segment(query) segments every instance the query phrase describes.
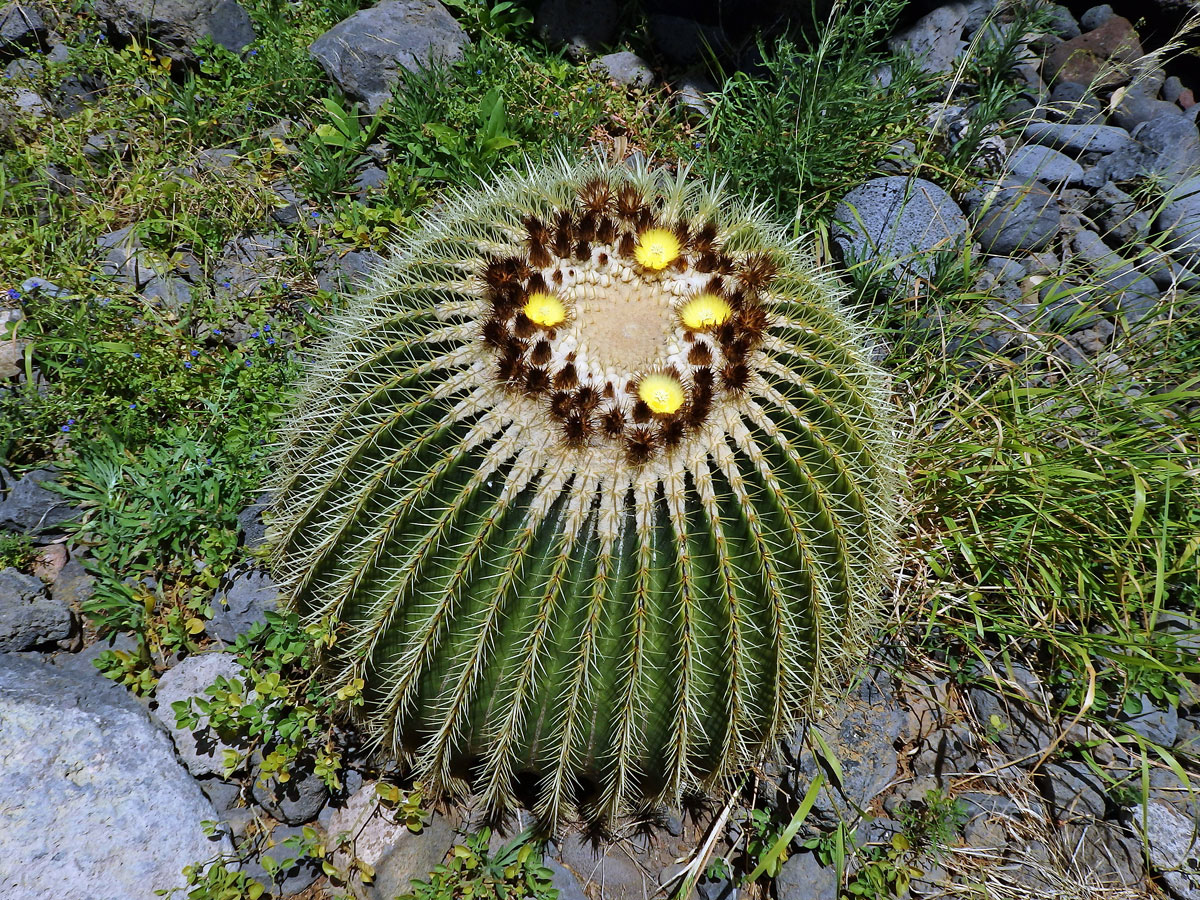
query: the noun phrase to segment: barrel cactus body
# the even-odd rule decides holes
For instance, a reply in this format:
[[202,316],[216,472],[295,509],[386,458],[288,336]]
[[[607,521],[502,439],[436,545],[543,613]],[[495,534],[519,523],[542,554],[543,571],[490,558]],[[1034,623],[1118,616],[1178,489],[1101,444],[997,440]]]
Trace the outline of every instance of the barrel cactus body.
[[495,811],[512,803],[515,785],[528,785],[543,820],[554,823],[572,805],[605,814],[715,786],[757,761],[823,694],[862,645],[891,549],[897,479],[895,445],[884,381],[829,282],[795,244],[745,206],[681,174],[561,163],[549,170],[514,176],[447,204],[400,246],[334,324],[287,426],[277,468],[274,567],[283,592],[303,615],[336,628],[326,663],[334,685],[364,679],[364,715],[378,738],[434,790],[477,791]]

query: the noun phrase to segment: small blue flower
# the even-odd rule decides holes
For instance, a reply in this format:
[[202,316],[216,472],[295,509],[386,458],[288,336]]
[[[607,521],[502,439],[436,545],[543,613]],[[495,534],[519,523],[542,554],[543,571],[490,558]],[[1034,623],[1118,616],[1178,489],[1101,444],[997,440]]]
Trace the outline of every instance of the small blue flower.
[[61,427],[61,431],[65,433],[69,432],[71,430],[69,425],[64,425],[62,426]]
[[245,362],[245,366],[247,367],[251,367],[252,365],[252,361],[250,360],[246,360]]
[[320,214],[318,210],[315,210],[311,211],[310,216],[315,219],[319,218]]
[[183,366],[187,369],[191,369],[193,364],[189,361],[185,361]]
[[135,402],[131,402],[129,405],[129,409],[133,410],[137,408],[137,404]]
[[481,75],[483,74],[483,70],[481,68],[477,68],[475,74],[477,75]]
[[263,330],[266,331],[270,331],[271,327],[269,323],[265,324],[264,323]]
[[15,288],[9,288],[6,293],[9,300],[15,301],[19,299],[21,295],[19,291]]
[[553,117],[558,117],[559,115],[559,111],[555,110],[551,112]]
[[194,349],[190,351],[190,354],[193,358],[198,356],[199,355],[199,351],[195,349]]
[[251,334],[251,338],[257,338],[260,336],[260,332],[256,330],[256,331],[252,332]]
[[256,49],[251,49],[249,52],[249,56],[253,57],[257,56],[258,52]]
[[140,352],[134,352],[133,355],[134,358],[140,359],[142,355]]
[[36,278],[31,278],[28,283],[31,289],[37,289],[41,287],[42,283],[40,279]]
[[220,329],[213,329],[212,334],[216,336],[219,336],[223,334],[222,330]]
[[281,284],[281,288],[284,292],[285,291],[289,290],[289,286],[286,282]]
[[275,340],[273,338],[269,338],[267,341],[268,346],[272,346],[275,344]]
[[68,421],[68,425],[74,425],[77,421],[73,418],[69,418]]
[[589,86],[585,91],[589,94],[593,93],[594,89],[594,87]]
[[227,280],[222,282],[222,287],[229,289],[231,286],[231,282]]
[[702,148],[702,142],[697,141],[699,142],[695,142],[694,146],[697,150]]

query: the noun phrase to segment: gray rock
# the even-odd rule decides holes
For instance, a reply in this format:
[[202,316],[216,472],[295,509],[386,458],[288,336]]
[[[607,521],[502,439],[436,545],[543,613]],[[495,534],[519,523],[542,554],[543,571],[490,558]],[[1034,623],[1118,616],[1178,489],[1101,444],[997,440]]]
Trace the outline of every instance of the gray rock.
[[46,24],[37,8],[28,4],[12,3],[0,8],[0,54],[18,53],[23,48],[36,48],[45,41],[48,31]]
[[201,38],[209,38],[215,43],[236,53],[255,40],[254,26],[249,14],[234,0],[94,0],[92,11],[120,35],[144,42],[147,38],[178,63],[195,62],[194,47]]
[[318,264],[316,278],[318,288],[334,293],[354,290],[363,283],[372,269],[382,261],[379,255],[371,251],[362,251],[352,250],[344,253],[333,252]]
[[1084,169],[1076,161],[1054,149],[1034,144],[1018,147],[1009,157],[1009,170],[1013,176],[1027,182],[1035,179],[1048,184],[1073,185],[1080,183],[1084,175]]
[[273,183],[272,188],[278,199],[279,204],[271,212],[271,218],[280,225],[292,225],[301,220],[301,209],[303,201],[296,193],[290,184],[283,182]]
[[440,59],[450,62],[461,59],[463,47],[470,42],[461,27],[437,0],[383,0],[374,6],[354,13],[315,40],[309,47],[309,53],[322,67],[330,79],[349,97],[364,102],[368,111],[374,113],[386,103],[394,86],[403,79],[403,74],[432,59]]
[[1129,244],[1145,240],[1149,232],[1152,215],[1150,210],[1140,209],[1132,197],[1121,190],[1111,182],[1106,182],[1093,192],[1097,209],[1094,214],[1096,223],[1103,229],[1102,234],[1117,244]]
[[535,26],[540,36],[549,43],[556,45],[565,45],[574,56],[582,51],[595,52],[603,45],[610,43],[615,36],[620,17],[617,0],[542,0],[535,13]]
[[1054,739],[1056,732],[1032,710],[1040,700],[1041,688],[1037,677],[1024,666],[1014,663],[1011,667],[1011,677],[1004,675],[1004,697],[992,686],[973,685],[967,689],[967,696],[984,733],[1010,758],[1020,758],[1039,753]]
[[1183,118],[1183,110],[1173,103],[1132,93],[1126,93],[1112,111],[1112,117],[1116,124],[1130,131],[1139,125],[1160,118]]
[[920,19],[911,27],[889,39],[888,44],[893,53],[907,53],[917,61],[923,71],[933,73],[947,73],[951,71],[955,59],[965,46],[962,37],[968,18],[968,9],[963,3],[953,3],[937,8]]
[[543,864],[552,872],[552,885],[558,893],[558,900],[588,900],[579,879],[561,863],[548,854],[544,856]]
[[243,677],[243,671],[234,656],[228,653],[213,652],[187,657],[162,675],[158,683],[155,698],[158,704],[154,714],[172,736],[181,759],[191,773],[197,776],[223,774],[223,750],[235,748],[210,728],[206,717],[202,717],[196,729],[178,727],[173,704],[195,697],[206,698],[205,691],[219,675],[232,679]]
[[270,493],[263,493],[258,501],[242,510],[238,515],[238,527],[242,540],[243,545],[248,549],[256,549],[266,544],[266,527],[262,517],[264,512],[269,508],[271,501]]
[[222,815],[228,810],[237,808],[241,795],[241,789],[239,785],[222,779],[218,777],[203,777],[196,780],[202,790],[212,803],[218,814]]
[[1060,82],[1051,90],[1050,101],[1046,106],[1048,119],[1070,125],[1088,125],[1103,124],[1105,112],[1104,104],[1085,86],[1074,82]]
[[1007,796],[977,792],[966,792],[955,796],[966,812],[963,834],[968,846],[979,849],[999,849],[1007,845],[1009,829],[1021,823],[1025,816],[1023,809]]
[[266,621],[266,612],[276,610],[278,591],[269,574],[264,571],[254,570],[238,576],[226,590],[215,597],[213,605],[214,614],[206,628],[208,634],[228,645],[234,644],[239,635],[249,632],[254,625]]
[[899,286],[906,287],[915,278],[931,278],[937,267],[938,255],[943,252],[953,253],[962,246],[968,232],[967,220],[953,199],[938,186],[922,179],[897,176],[887,176],[869,181],[850,191],[835,209],[832,234],[844,260],[850,265],[870,258],[877,274],[888,278]]
[[1064,40],[1069,40],[1079,36],[1081,32],[1080,25],[1066,6],[1051,3],[1045,5],[1041,8],[1050,18],[1048,26],[1051,33]]
[[1195,823],[1167,803],[1152,799],[1143,809],[1129,809],[1129,817],[1143,834],[1148,845],[1150,863],[1159,873],[1176,900],[1200,900],[1200,841]]
[[30,650],[45,644],[70,638],[72,630],[72,611],[64,601],[47,597],[43,583],[37,577],[23,574],[13,567],[0,571],[0,653]]
[[733,883],[728,878],[711,879],[706,876],[702,876],[695,886],[695,895],[702,900],[735,900],[737,891]]
[[1125,719],[1124,724],[1145,738],[1165,747],[1170,747],[1175,743],[1179,726],[1178,708],[1169,705],[1164,709],[1157,708],[1149,696],[1142,694],[1139,698],[1142,708],[1141,712]]
[[[248,876],[271,888],[274,896],[287,897],[305,890],[321,875],[320,859],[302,855],[284,842],[292,838],[303,840],[303,828],[277,824],[259,845],[257,854],[241,868]],[[262,862],[262,855],[268,855],[279,867],[273,876],[268,873]]]
[[293,772],[288,781],[280,783],[273,777],[264,778],[256,772],[252,787],[253,798],[276,819],[291,825],[301,825],[315,819],[329,798],[328,789],[322,780],[312,772]]
[[1023,137],[1030,142],[1076,152],[1112,153],[1130,145],[1133,138],[1123,129],[1115,126],[1080,124],[1070,124],[1035,121],[1025,126]]
[[164,277],[154,276],[143,287],[140,292],[147,300],[155,301],[165,309],[178,315],[190,307],[192,300],[191,289],[185,280],[171,276]]
[[910,760],[914,776],[932,775],[940,782],[952,774],[968,772],[978,760],[978,754],[974,751],[971,731],[965,724],[959,723],[933,731],[922,740],[920,751]]
[[1154,177],[1168,190],[1200,169],[1200,135],[1194,123],[1180,116],[1167,116],[1141,125],[1135,131],[1133,143],[1099,160],[1093,170],[1088,173],[1088,185],[1095,188],[1107,180],[1119,183],[1143,181],[1148,177]]
[[348,845],[333,854],[333,864],[345,867],[349,862],[352,854],[376,869],[373,884],[363,885],[352,879],[347,887],[358,900],[394,900],[395,896],[409,891],[412,878],[426,878],[433,867],[441,862],[446,852],[454,843],[455,830],[444,817],[435,816],[420,834],[412,834],[405,825],[397,823],[379,806],[375,782],[368,782],[349,798],[344,806],[334,811],[327,829],[331,844],[335,845],[343,834],[351,839]]
[[1098,28],[1115,15],[1114,11],[1111,5],[1107,4],[1102,4],[1090,8],[1081,15],[1079,21],[1083,31],[1091,31]]
[[628,87],[647,87],[653,85],[655,81],[654,74],[645,61],[631,51],[623,51],[618,53],[608,54],[600,57],[591,64],[591,70],[602,74],[620,85]]
[[134,226],[130,225],[102,234],[97,238],[96,245],[99,254],[103,255],[102,274],[138,289],[142,287],[158,274],[151,264],[143,248],[141,240],[135,231]]
[[1020,260],[1008,257],[989,257],[985,263],[985,269],[992,272],[998,282],[1017,282],[1029,275],[1026,267]]
[[214,269],[213,275],[218,295],[231,295],[237,297],[246,297],[255,293],[268,283],[280,277],[290,256],[292,244],[286,236],[275,234],[256,234],[237,237],[227,242]]
[[704,25],[694,19],[676,15],[653,14],[648,17],[648,27],[655,46],[670,63],[683,67],[700,61],[710,52],[722,53],[728,50],[729,42],[723,30],[717,26]]
[[38,60],[26,58],[19,58],[9,62],[4,69],[4,74],[7,79],[32,83],[45,71],[44,65]]
[[1110,250],[1095,232],[1084,229],[1077,232],[1072,236],[1071,245],[1077,255],[1086,261],[1095,273],[1096,279],[1093,283],[1097,288],[1105,309],[1122,315],[1132,324],[1140,321],[1152,312],[1159,302],[1160,294],[1157,285],[1134,265]]
[[1173,103],[1177,102],[1184,91],[1185,87],[1180,79],[1176,76],[1170,76],[1164,80],[1161,92],[1161,96],[1165,100]]
[[1100,819],[1105,815],[1106,807],[1105,785],[1084,763],[1054,761],[1043,766],[1040,772],[1039,783],[1049,811],[1054,819],[1065,821],[1085,817]]
[[1113,887],[1132,888],[1143,888],[1146,880],[1141,843],[1123,832],[1116,823],[1100,821],[1078,821],[1064,823],[1058,836],[1063,846],[1063,857],[1072,859],[1080,871],[1087,872],[1090,880]]
[[363,195],[383,189],[387,181],[387,171],[373,164],[368,166],[358,175],[353,183],[353,187],[356,193]]
[[98,674],[84,675],[31,659],[0,657],[0,807],[5,810],[5,828],[0,839],[0,880],[6,900],[85,897],[89,900],[153,900],[156,891],[183,887],[182,867],[233,851],[227,838],[208,839],[198,823],[216,818],[212,805],[176,759],[168,737],[157,728],[135,696]]
[[966,195],[965,203],[976,225],[976,237],[986,252],[997,254],[1010,254],[1018,250],[1036,250],[1046,245],[1054,236],[1060,224],[1061,212],[1055,192],[1039,184],[1026,184],[1010,177],[998,182],[985,181]]
[[688,120],[695,124],[703,122],[709,115],[711,111],[711,106],[706,96],[716,88],[704,78],[693,75],[685,78],[680,85],[673,98],[676,104],[681,107]]
[[42,486],[45,483],[54,481],[57,473],[46,469],[30,471],[18,479],[0,466],[0,529],[34,534],[75,519],[78,515],[78,510],[72,508],[65,497]]
[[1190,268],[1200,265],[1200,175],[1196,175],[1180,183],[1168,196],[1168,201],[1164,206],[1155,223],[1155,228],[1164,234],[1163,249],[1182,264]]
[[95,588],[95,578],[87,572],[77,559],[72,558],[56,573],[50,586],[50,594],[55,600],[76,608],[93,596]]
[[[818,724],[824,738],[839,760],[844,778],[839,786],[831,782],[820,793],[814,809],[825,820],[836,819],[841,805],[861,810],[888,787],[898,774],[899,762],[895,744],[905,723],[906,713],[894,695],[891,676],[877,669],[870,669],[856,692],[826,720]],[[786,775],[784,787],[798,800],[821,766],[817,758],[804,748],[804,730],[787,742],[786,751],[794,766]]]

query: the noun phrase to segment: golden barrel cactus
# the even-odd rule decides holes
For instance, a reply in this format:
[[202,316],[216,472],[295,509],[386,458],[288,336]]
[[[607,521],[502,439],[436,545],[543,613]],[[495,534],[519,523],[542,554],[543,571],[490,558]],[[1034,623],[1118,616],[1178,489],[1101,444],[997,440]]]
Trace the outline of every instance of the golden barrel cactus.
[[885,380],[830,282],[794,242],[752,208],[681,173],[561,162],[547,170],[511,176],[449,202],[404,240],[333,324],[286,428],[275,483],[274,568],[284,594],[305,618],[332,623],[336,638],[325,659],[333,687],[363,678],[365,719],[376,735],[433,791],[476,792],[498,813],[510,805],[523,782],[544,822],[555,823],[570,806],[605,815],[716,786],[764,757],[860,652],[877,607],[881,573],[891,554],[898,478],[896,444]]

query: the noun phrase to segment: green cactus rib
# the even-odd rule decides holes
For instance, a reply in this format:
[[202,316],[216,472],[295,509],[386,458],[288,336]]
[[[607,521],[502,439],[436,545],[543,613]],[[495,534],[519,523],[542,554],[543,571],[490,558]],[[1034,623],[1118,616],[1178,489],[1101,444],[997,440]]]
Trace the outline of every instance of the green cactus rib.
[[[286,597],[308,621],[329,624],[335,637],[323,660],[331,689],[363,680],[363,716],[379,741],[434,792],[477,792],[494,813],[526,801],[551,825],[575,809],[600,817],[718,787],[769,755],[780,737],[821,703],[863,648],[878,613],[881,581],[892,556],[900,468],[885,376],[872,364],[866,335],[844,312],[832,281],[757,211],[681,173],[559,163],[544,171],[513,175],[446,205],[404,241],[333,323],[288,421],[277,458],[272,533],[275,575]],[[715,296],[713,321],[693,322],[681,310],[702,292]],[[663,335],[661,348],[646,356],[645,328]],[[638,254],[655,240],[665,265]]]

